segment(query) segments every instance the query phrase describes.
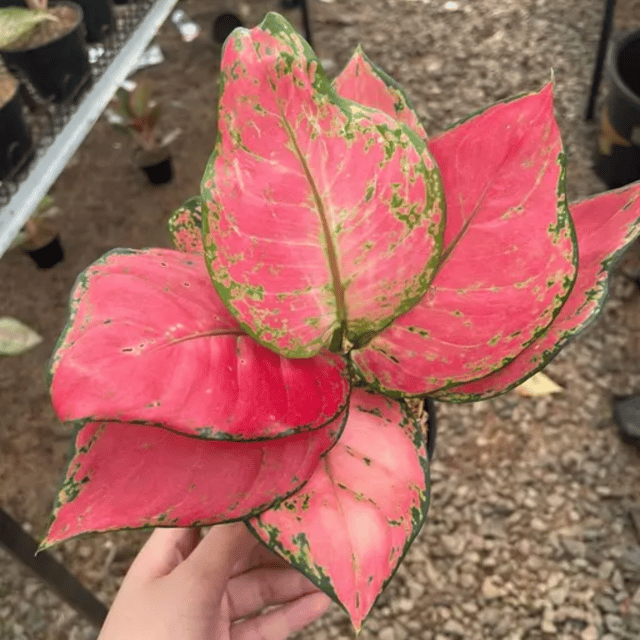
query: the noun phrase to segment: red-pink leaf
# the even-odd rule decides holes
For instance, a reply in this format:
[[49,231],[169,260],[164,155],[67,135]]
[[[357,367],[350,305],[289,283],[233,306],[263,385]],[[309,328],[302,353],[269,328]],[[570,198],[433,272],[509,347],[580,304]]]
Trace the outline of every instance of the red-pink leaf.
[[249,521],[250,529],[272,549],[301,571],[348,612],[357,631],[423,524],[428,507],[429,487],[427,455],[420,429],[397,402],[356,388],[351,396],[349,417],[342,436],[321,462],[305,486],[293,496]]
[[447,203],[444,251],[434,279],[422,301],[372,340],[366,348],[353,352],[353,360],[366,380],[387,392],[420,395],[485,376],[504,366],[542,333],[559,311],[575,280],[577,256],[574,233],[564,193],[564,157],[558,129],[554,119],[551,85],[540,92],[492,107],[432,141],[431,149],[441,170]]
[[112,251],[86,270],[71,295],[71,317],[53,358],[51,390],[54,408],[62,420],[118,421],[157,424],[184,434],[215,439],[255,439],[277,437],[302,430],[315,429],[334,419],[345,407],[349,385],[341,357],[325,353],[308,360],[288,360],[263,347],[242,333],[211,285],[202,256],[161,249],[139,251]]
[[202,242],[202,210],[199,196],[195,196],[186,201],[182,206],[173,213],[168,222],[168,230],[174,245],[177,250],[189,253],[195,253],[202,254],[204,250]]
[[218,523],[254,515],[293,492],[310,477],[324,453],[334,444],[343,426],[346,411],[325,426],[314,431],[267,441],[237,442],[206,441],[184,436],[156,427],[122,423],[90,423],[80,429],[75,438],[75,450],[57,498],[49,530],[41,546],[45,547],[82,533],[154,526],[184,527]]
[[426,146],[411,129],[381,112],[338,97],[311,49],[280,16],[269,14],[258,28],[233,32],[223,51],[219,108],[219,139],[202,181],[204,253],[213,281],[225,304],[253,338],[288,357],[310,357],[329,345],[345,348],[360,342],[416,303],[425,291],[438,258],[443,217],[443,202],[437,167],[425,167]]
[[437,395],[440,399],[459,402],[485,399],[513,388],[542,368],[553,358],[572,336],[583,330],[596,319],[606,299],[608,278],[612,268],[624,252],[640,233],[640,184],[635,184],[617,191],[605,193],[571,205],[571,213],[575,226],[579,250],[578,276],[570,295],[556,318],[548,328],[545,334],[528,347],[504,368],[482,379],[459,386]]
[[[368,58],[359,45],[347,65],[334,82],[335,90],[342,96],[360,104],[378,109],[409,126],[422,140],[427,141],[427,135],[404,90],[389,76]],[[425,159],[425,164],[429,167],[433,165],[430,157]]]

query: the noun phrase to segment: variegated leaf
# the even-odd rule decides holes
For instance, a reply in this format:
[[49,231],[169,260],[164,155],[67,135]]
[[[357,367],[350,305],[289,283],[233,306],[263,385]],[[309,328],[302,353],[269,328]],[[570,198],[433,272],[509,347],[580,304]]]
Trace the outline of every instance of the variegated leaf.
[[168,222],[168,230],[174,246],[177,250],[189,253],[195,253],[202,254],[204,250],[202,242],[202,210],[199,196],[194,196],[186,201],[184,204],[173,213]]
[[365,380],[389,394],[421,395],[488,375],[506,365],[543,333],[560,310],[574,283],[577,264],[575,236],[566,201],[564,186],[564,157],[559,133],[554,117],[551,85],[537,93],[494,106],[431,141],[431,149],[441,170],[447,202],[447,215],[444,250],[434,279],[421,302],[377,336],[364,349],[353,352],[353,360]]
[[248,440],[279,437],[301,431],[316,429],[334,419],[344,409],[350,387],[342,357],[327,353],[305,360],[287,360],[258,344],[242,331],[212,288],[202,256],[161,249],[142,251],[115,250],[103,257],[83,273],[71,295],[71,318],[53,356],[51,391],[54,410],[63,421],[110,421],[158,424],[180,433],[210,439]]
[[428,460],[420,428],[397,402],[358,388],[352,393],[348,420],[340,440],[325,456],[305,486],[291,497],[247,522],[253,533],[300,571],[348,612],[357,631],[379,595],[391,578],[424,522],[429,502]]
[[[427,135],[405,91],[389,76],[366,56],[362,48],[358,46],[347,65],[334,82],[335,90],[342,96],[360,104],[378,109],[409,126],[422,140],[427,141]],[[424,161],[428,168],[432,166],[432,159],[428,156]]]
[[311,49],[282,17],[270,13],[257,29],[235,31],[227,40],[222,59],[218,141],[202,182],[204,252],[213,282],[227,306],[250,336],[287,357],[308,358],[328,346],[337,351],[366,340],[396,316],[410,308],[421,298],[430,280],[439,254],[443,211],[441,187],[437,168],[424,166],[425,145],[411,129],[381,112],[338,97]]
[[579,249],[578,275],[573,290],[559,314],[542,337],[529,346],[514,360],[505,367],[482,379],[456,387],[437,395],[442,400],[462,402],[486,399],[516,387],[547,364],[554,357],[570,338],[590,325],[597,317],[606,299],[608,278],[613,267],[624,252],[640,233],[640,184],[634,184],[619,190],[605,193],[571,205],[571,213],[575,226]]
[[58,495],[49,529],[40,547],[46,547],[82,533],[157,526],[186,527],[218,523],[252,516],[292,493],[311,476],[325,452],[331,447],[339,436],[347,410],[320,429],[273,440],[237,443],[199,440],[156,427],[122,423],[88,423],[76,433],[74,452]]

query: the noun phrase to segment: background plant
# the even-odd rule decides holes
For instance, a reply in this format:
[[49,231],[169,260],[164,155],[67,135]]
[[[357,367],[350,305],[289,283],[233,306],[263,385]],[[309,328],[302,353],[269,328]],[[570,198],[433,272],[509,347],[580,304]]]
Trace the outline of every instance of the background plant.
[[23,227],[13,240],[11,247],[16,247],[24,244],[37,238],[41,232],[56,229],[51,220],[59,214],[60,210],[55,204],[53,197],[47,193],[40,201],[35,211],[26,221]]
[[116,112],[122,121],[112,122],[112,126],[119,132],[132,137],[139,146],[146,151],[151,151],[159,145],[156,129],[162,110],[160,105],[150,100],[148,84],[138,83],[130,91],[120,86],[116,92],[117,103]]

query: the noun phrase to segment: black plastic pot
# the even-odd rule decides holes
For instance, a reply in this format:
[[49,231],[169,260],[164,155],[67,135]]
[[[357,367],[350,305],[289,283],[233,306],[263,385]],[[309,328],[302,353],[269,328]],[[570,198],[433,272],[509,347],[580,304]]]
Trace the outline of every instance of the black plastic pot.
[[164,159],[151,165],[142,165],[141,168],[145,173],[152,184],[156,185],[165,184],[171,182],[173,178],[172,156],[168,156]]
[[613,398],[613,412],[614,420],[618,427],[621,439],[630,444],[640,444],[640,396],[618,396]]
[[603,108],[601,118],[601,129],[598,142],[598,152],[595,168],[597,175],[611,188],[616,188],[640,179],[640,31],[635,31],[624,38],[609,51],[606,63],[607,73],[610,80],[610,90]]
[[28,79],[43,99],[59,103],[69,102],[78,97],[83,89],[91,83],[91,71],[84,40],[83,13],[79,5],[65,0],[51,5],[69,5],[77,12],[77,21],[72,31],[46,44],[18,51],[0,50],[0,54],[9,68],[18,68]]
[[46,269],[53,267],[64,259],[64,253],[61,245],[59,236],[57,236],[49,243],[41,248],[25,251],[32,258],[39,268]]
[[19,90],[16,86],[15,95],[0,110],[0,181],[16,174],[30,162],[34,154],[30,132],[23,118],[23,105]]
[[212,37],[215,42],[222,44],[235,28],[242,27],[243,24],[239,17],[235,14],[230,12],[224,12],[217,15],[214,20],[212,26]]
[[431,461],[433,457],[435,449],[436,441],[437,427],[436,410],[434,401],[427,397],[424,401],[424,408],[427,412],[428,415],[427,420],[427,452],[428,460]]
[[83,14],[83,20],[86,30],[86,42],[93,43],[101,41],[105,36],[113,31],[115,27],[115,17],[111,0],[73,0],[82,8]]

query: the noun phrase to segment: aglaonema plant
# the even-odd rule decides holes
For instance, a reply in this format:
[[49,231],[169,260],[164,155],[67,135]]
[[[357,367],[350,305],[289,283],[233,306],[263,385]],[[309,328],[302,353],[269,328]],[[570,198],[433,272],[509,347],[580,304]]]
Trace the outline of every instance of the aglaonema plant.
[[418,398],[458,402],[485,399],[510,390],[547,364],[567,341],[596,317],[603,303],[611,266],[640,231],[640,187],[635,185],[567,206],[563,148],[553,113],[552,87],[488,107],[429,140],[403,90],[358,50],[333,83],[310,48],[279,15],[270,13],[257,29],[233,31],[223,51],[217,140],[200,191],[171,217],[170,230],[176,249],[113,250],[83,272],[71,294],[70,319],[51,360],[51,394],[59,418],[76,424],[75,449],[42,547],[83,533],[155,526],[191,527],[242,519],[255,536],[301,571],[347,611],[357,631],[425,521],[429,498],[428,462],[421,427],[412,408]]

